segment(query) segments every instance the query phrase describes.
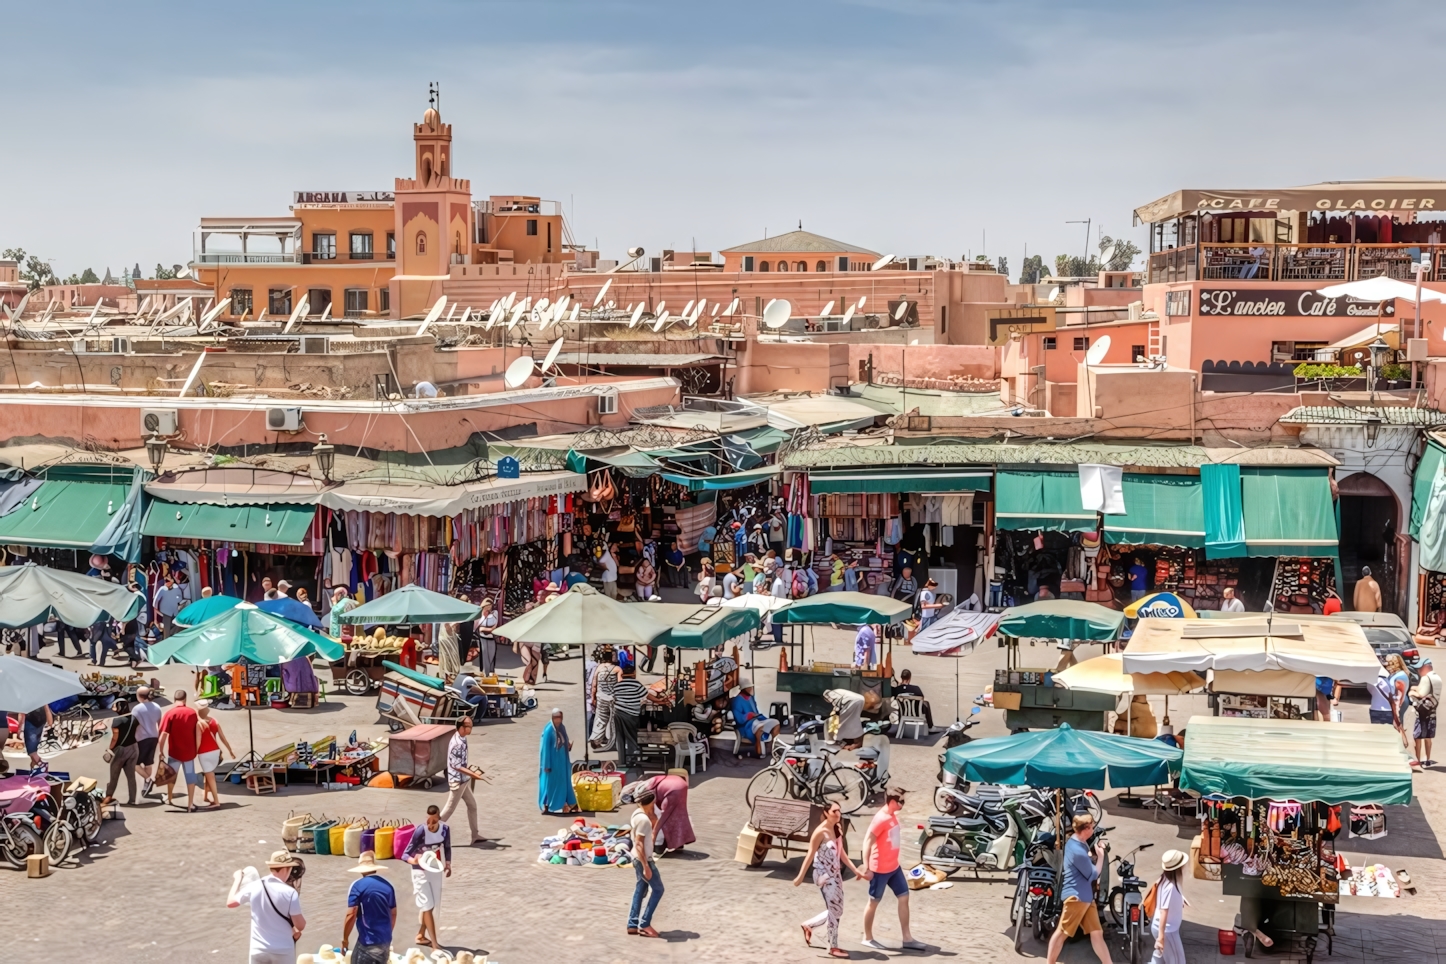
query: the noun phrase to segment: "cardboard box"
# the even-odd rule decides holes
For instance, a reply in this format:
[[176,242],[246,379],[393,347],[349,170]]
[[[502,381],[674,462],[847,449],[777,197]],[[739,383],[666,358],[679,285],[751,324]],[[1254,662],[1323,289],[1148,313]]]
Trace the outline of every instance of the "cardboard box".
[[27,857],[27,878],[41,878],[49,876],[51,872],[51,868],[48,856],[44,854],[32,854]]
[[1022,702],[1022,694],[1018,692],[1002,692],[996,689],[992,695],[993,708],[1007,710],[1020,710]]

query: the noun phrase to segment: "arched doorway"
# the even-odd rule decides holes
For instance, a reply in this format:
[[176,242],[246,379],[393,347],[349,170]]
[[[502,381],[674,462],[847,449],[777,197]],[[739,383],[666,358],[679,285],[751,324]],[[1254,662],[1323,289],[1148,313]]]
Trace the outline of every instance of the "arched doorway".
[[1382,592],[1382,610],[1403,615],[1405,585],[1401,567],[1399,546],[1400,506],[1395,495],[1387,484],[1369,473],[1355,473],[1340,480],[1338,484],[1340,503],[1340,562],[1345,588],[1342,597],[1347,608],[1352,608],[1353,589],[1362,574],[1362,567],[1369,567]]

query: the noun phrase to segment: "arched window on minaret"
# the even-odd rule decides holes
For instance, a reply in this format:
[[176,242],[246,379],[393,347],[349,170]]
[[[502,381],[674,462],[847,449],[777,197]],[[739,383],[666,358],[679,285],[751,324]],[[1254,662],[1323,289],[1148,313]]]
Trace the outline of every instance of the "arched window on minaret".
[[419,255],[425,255],[427,247],[426,240],[426,235],[422,232],[418,232],[416,238],[416,253]]

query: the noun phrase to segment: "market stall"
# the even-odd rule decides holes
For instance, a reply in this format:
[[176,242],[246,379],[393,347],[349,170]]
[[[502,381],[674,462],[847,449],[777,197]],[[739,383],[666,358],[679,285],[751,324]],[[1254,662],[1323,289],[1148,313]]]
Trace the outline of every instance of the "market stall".
[[912,604],[872,594],[842,591],[824,593],[794,601],[791,605],[773,612],[772,623],[789,627],[788,652],[783,655],[787,667],[779,669],[776,687],[777,691],[793,694],[791,713],[827,717],[834,711],[823,695],[827,690],[842,689],[876,697],[875,708],[886,708],[892,693],[892,665],[889,656],[882,657],[877,668],[846,666],[815,660],[805,664],[803,626],[836,624],[881,627],[880,638],[890,640],[902,635],[903,621],[912,614]]
[[957,660],[975,649],[980,642],[995,633],[1001,614],[954,609],[936,620],[928,627],[915,634],[910,643],[913,653],[917,655],[954,658],[956,673],[956,723],[960,717],[959,666]]
[[[1113,713],[1124,722],[1126,735],[1152,738],[1156,733],[1135,732],[1133,712],[1137,697],[1162,696],[1166,699],[1166,718],[1168,718],[1168,697],[1203,690],[1207,680],[1201,675],[1191,672],[1128,673],[1124,671],[1122,653],[1111,653],[1086,660],[1053,675],[1054,684],[1075,694],[1097,694],[1110,697],[1114,700]],[[1108,719],[1102,719],[1099,729],[1108,730]]]
[[1399,898],[1399,886],[1389,869],[1363,861],[1356,867],[1335,845],[1340,832],[1369,839],[1386,833],[1385,806],[1410,804],[1412,797],[1412,773],[1399,739],[1391,727],[1292,720],[1233,719],[1198,716],[1189,720],[1180,787],[1201,795],[1201,833],[1192,845],[1196,875],[1221,880],[1225,895],[1241,897],[1241,925],[1248,955],[1259,931],[1279,944],[1298,940],[1310,962],[1320,933],[1327,935],[1327,953],[1332,952],[1335,907],[1344,896]]
[[[338,619],[343,625],[362,626],[404,626],[433,625],[475,621],[480,615],[480,607],[469,602],[415,585],[406,585],[342,614]],[[439,644],[437,653],[439,669],[445,677],[458,672],[461,662],[455,649],[448,653]],[[368,673],[368,689],[372,674]],[[350,668],[346,674],[350,679]],[[360,686],[359,677],[355,683]],[[342,660],[348,662],[349,656]]]

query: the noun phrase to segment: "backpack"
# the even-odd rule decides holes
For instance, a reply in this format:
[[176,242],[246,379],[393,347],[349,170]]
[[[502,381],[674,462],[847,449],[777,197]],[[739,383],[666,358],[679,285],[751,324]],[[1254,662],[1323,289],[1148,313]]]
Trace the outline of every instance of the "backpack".
[[1439,695],[1434,681],[1429,674],[1422,677],[1427,680],[1429,689],[1426,695],[1411,697],[1412,703],[1420,713],[1435,714],[1439,704]]
[[793,576],[791,588],[791,594],[792,598],[797,599],[805,598],[808,594],[808,586],[807,581],[801,570],[796,570]]

